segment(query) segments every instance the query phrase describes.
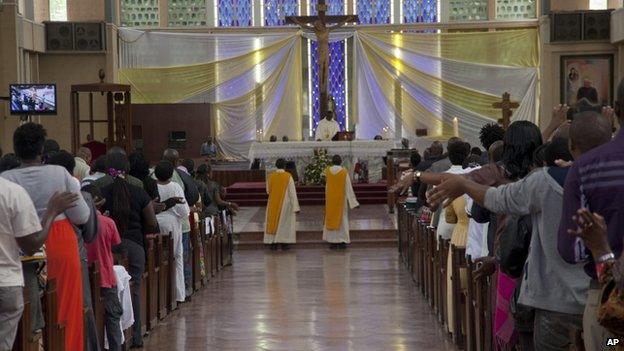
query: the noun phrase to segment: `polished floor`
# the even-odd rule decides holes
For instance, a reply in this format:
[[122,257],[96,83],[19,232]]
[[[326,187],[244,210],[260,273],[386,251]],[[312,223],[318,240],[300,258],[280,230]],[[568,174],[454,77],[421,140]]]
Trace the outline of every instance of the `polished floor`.
[[276,252],[257,250],[236,252],[234,267],[227,267],[205,288],[193,296],[192,302],[183,305],[156,328],[146,340],[145,350],[289,350],[353,350],[357,351],[414,350],[438,351],[454,349],[407,273],[400,265],[395,247],[333,251],[326,249],[311,249]]
[[[349,211],[349,225],[351,230],[381,230],[396,229],[396,220],[394,215],[389,214],[387,205],[378,205],[362,205],[355,209]],[[234,224],[234,232],[239,233],[261,231],[265,230],[264,229],[266,207],[242,207],[235,219]],[[301,210],[297,217],[297,231],[307,231],[322,230],[324,221],[324,206],[318,206],[310,205],[308,206],[301,206]]]

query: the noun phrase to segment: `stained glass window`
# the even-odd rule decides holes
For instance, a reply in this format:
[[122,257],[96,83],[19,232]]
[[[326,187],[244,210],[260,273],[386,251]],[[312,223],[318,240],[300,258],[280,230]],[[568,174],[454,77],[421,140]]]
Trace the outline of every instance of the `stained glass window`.
[[438,0],[403,0],[402,4],[402,8],[403,14],[402,23],[432,23],[438,21],[437,10]]
[[264,0],[264,26],[280,26],[285,24],[285,16],[294,16],[298,15],[298,0]]
[[391,19],[392,0],[357,0],[357,14],[359,18],[359,24],[386,24],[390,23]]
[[168,26],[203,26],[207,25],[207,7],[206,0],[168,0]]
[[496,0],[496,19],[503,20],[530,19],[536,18],[536,0]]
[[488,20],[488,0],[449,0],[449,21],[479,21]]
[[120,6],[121,18],[121,25],[131,27],[140,27],[159,26],[159,4],[158,0],[121,0]]
[[217,26],[224,27],[241,27],[252,26],[253,22],[253,0],[217,0]]
[[[329,50],[330,62],[328,76],[328,93],[333,96],[336,104],[335,116],[338,123],[344,128],[346,119],[347,98],[346,93],[346,68],[345,64],[346,40],[329,43]],[[318,86],[319,80],[317,48],[316,42],[312,41],[309,48],[310,50],[310,96],[312,115],[312,128],[314,131],[320,118],[320,110]],[[328,7],[327,15],[339,15],[345,13],[344,0],[326,0]],[[317,0],[310,0],[310,14],[313,15],[317,14],[316,8]]]
[[[50,0],[49,3],[50,17],[50,21],[67,21],[67,5],[66,0]],[[24,2],[19,2],[22,3]]]

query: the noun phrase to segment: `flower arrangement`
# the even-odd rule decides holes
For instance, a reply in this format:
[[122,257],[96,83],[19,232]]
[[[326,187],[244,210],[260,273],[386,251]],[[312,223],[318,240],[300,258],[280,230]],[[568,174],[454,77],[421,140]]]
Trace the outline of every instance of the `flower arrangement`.
[[306,185],[325,185],[325,177],[324,172],[326,168],[330,165],[330,160],[327,154],[327,150],[323,149],[316,149],[312,160],[310,164],[305,167],[304,176],[304,181]]

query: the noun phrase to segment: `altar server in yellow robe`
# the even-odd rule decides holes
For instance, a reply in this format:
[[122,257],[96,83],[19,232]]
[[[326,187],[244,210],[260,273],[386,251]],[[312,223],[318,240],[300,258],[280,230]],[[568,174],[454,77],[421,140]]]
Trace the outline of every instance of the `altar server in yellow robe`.
[[267,182],[267,192],[269,196],[267,205],[264,238],[264,243],[271,245],[271,250],[277,250],[279,244],[283,250],[289,249],[288,245],[296,242],[296,215],[300,210],[294,182],[291,174],[284,170],[286,161],[283,159],[277,159],[276,164],[277,170],[269,175]]
[[341,166],[342,160],[339,155],[334,155],[332,159],[332,166],[325,170],[326,183],[325,196],[325,215],[323,235],[323,240],[330,242],[330,249],[346,249],[346,244],[350,243],[348,214],[349,210],[358,207],[359,205],[354,192],[347,169]]

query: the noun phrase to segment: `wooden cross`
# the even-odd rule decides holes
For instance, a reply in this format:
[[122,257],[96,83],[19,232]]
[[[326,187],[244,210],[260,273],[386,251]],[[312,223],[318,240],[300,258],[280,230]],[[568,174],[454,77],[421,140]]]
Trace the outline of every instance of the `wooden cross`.
[[511,117],[513,113],[512,109],[519,108],[519,103],[510,101],[510,94],[506,91],[502,96],[502,101],[500,102],[493,103],[492,106],[497,109],[502,109],[502,118],[497,121],[502,125],[505,130],[509,127]]
[[[328,75],[330,59],[329,52],[329,35],[331,31],[341,27],[347,23],[358,22],[358,15],[332,16],[326,16],[327,6],[324,0],[318,0],[317,7],[318,16],[286,16],[286,24],[298,24],[301,28],[315,32],[317,40],[317,51],[319,79],[319,98],[321,118],[326,116],[328,104]],[[331,27],[327,25],[334,23]]]

